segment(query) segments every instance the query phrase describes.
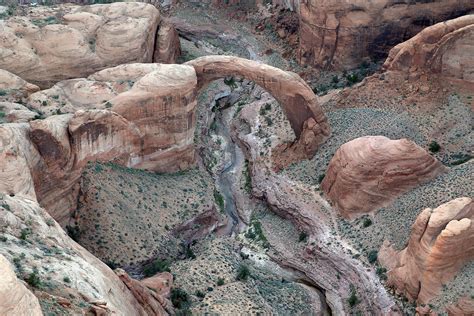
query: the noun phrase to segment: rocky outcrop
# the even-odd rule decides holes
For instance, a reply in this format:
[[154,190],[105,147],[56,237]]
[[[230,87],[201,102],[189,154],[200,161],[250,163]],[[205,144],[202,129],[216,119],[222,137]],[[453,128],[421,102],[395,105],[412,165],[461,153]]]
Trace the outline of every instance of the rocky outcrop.
[[[29,101],[34,105],[36,100],[48,100],[49,105],[43,106],[42,101],[38,103],[38,110],[48,108],[48,114],[59,111],[72,113],[51,116],[43,120],[35,120],[28,124],[9,124],[0,126],[0,138],[2,165],[0,169],[0,190],[9,194],[19,194],[37,199],[40,204],[47,209],[54,218],[64,224],[76,206],[79,187],[78,180],[85,165],[90,161],[115,162],[130,167],[160,171],[173,171],[187,168],[194,163],[194,151],[193,142],[195,125],[196,89],[196,76],[193,67],[180,65],[140,64],[132,64],[104,70],[92,76],[90,80],[82,79],[62,82],[50,89],[32,95]],[[87,96],[92,86],[99,91],[107,91],[96,96]],[[97,107],[107,109],[93,109]]]
[[21,104],[9,102],[0,102],[0,123],[23,123],[39,117],[38,113],[32,111],[28,109],[28,108]]
[[[388,283],[412,300],[416,300],[419,304],[426,304],[440,292],[442,286],[452,279],[464,265],[474,259],[474,203],[471,198],[464,197],[453,200],[434,209],[425,209],[419,214],[413,226],[407,248],[398,252],[391,248],[389,244],[385,243],[380,252],[380,260],[388,269]],[[463,303],[456,306],[461,309],[469,304]]]
[[19,102],[26,98],[31,94],[40,90],[38,86],[31,84],[19,77],[14,74],[0,68],[0,101]]
[[0,280],[0,315],[36,316],[40,316],[43,315],[38,300],[31,291],[27,289],[25,285],[18,279],[13,269],[13,267],[4,256],[0,255],[0,275],[2,276]]
[[153,59],[154,62],[165,63],[171,64],[176,62],[181,53],[180,44],[178,33],[173,24],[167,20],[163,19],[160,24],[159,29],[157,35],[157,40],[156,47]]
[[472,83],[474,83],[474,63],[472,57],[474,54],[474,15],[467,15],[462,17],[437,24],[427,28],[409,40],[398,45],[391,50],[388,57],[383,66],[385,70],[409,73],[409,75],[427,73],[440,75],[446,78],[456,79]]
[[[16,272],[19,276],[26,279],[33,273],[40,284],[54,284],[54,287],[42,286],[41,291],[48,292],[56,298],[55,302],[66,301],[69,308],[82,310],[81,314],[87,312],[88,306],[98,311],[120,314],[133,315],[147,315],[147,308],[140,303],[115,273],[110,268],[71,239],[51,217],[33,200],[16,196],[12,197],[2,194],[0,204],[0,231],[6,239],[0,248],[0,253],[10,262],[15,262]],[[2,272],[1,284],[10,279],[13,287],[9,287],[8,300],[2,300],[2,307],[4,302],[10,304],[15,302],[15,296],[11,296],[11,291],[16,289],[24,293],[26,289],[21,290],[17,281]],[[30,301],[31,307],[35,307],[34,300],[30,300],[28,293],[24,298]],[[19,300],[17,308],[25,306]],[[32,309],[27,313],[30,315],[38,310]]]
[[280,168],[300,159],[312,157],[320,144],[328,138],[330,133],[330,126],[312,90],[297,74],[253,61],[241,58],[228,56],[205,56],[185,63],[194,67],[198,78],[198,88],[204,87],[213,80],[230,76],[239,76],[253,81],[269,92],[275,99],[279,101],[288,120],[297,137],[295,143],[282,145],[275,155],[280,158],[276,160],[276,167]]
[[420,184],[431,180],[444,171],[443,165],[423,149],[407,139],[391,140],[382,136],[367,136],[355,139],[341,146],[330,161],[325,177],[321,184],[322,189],[328,198],[344,217],[353,218],[358,215],[372,212],[392,202],[396,197]]
[[385,57],[390,49],[397,44],[413,36],[429,25],[463,15],[474,9],[474,3],[468,0],[428,1],[394,1],[390,0],[372,1],[361,0],[356,2],[332,0],[311,0],[300,2],[300,36],[299,59],[301,63],[323,68],[349,69],[357,67],[365,59],[378,60]]
[[19,76],[25,80],[43,87],[48,87],[61,80],[72,78],[80,78],[105,68],[133,62],[152,62],[155,49],[155,36],[160,20],[160,13],[154,6],[142,3],[113,3],[105,5],[77,6],[59,6],[54,9],[46,7],[31,8],[28,17],[12,17],[0,24],[0,68],[7,70]]

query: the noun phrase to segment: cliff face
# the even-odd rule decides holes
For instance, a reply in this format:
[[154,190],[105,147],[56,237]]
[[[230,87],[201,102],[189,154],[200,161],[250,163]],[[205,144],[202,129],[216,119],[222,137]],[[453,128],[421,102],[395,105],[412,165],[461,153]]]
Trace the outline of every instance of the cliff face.
[[[421,304],[426,304],[440,292],[442,286],[452,279],[464,265],[474,259],[474,204],[471,198],[464,197],[453,200],[434,209],[425,209],[420,213],[412,227],[412,233],[407,247],[399,252],[395,251],[387,244],[382,247],[380,257],[381,261],[388,269],[388,283],[395,287],[398,291]],[[462,302],[450,309],[461,308],[470,305]]]
[[385,70],[402,72],[412,74],[430,73],[440,75],[444,77],[468,83],[474,84],[474,62],[472,58],[474,54],[474,15],[468,15],[437,24],[427,28],[409,40],[398,45],[391,50],[388,57],[383,66]]
[[474,3],[468,0],[430,1],[401,1],[383,0],[371,1],[363,0],[353,1],[323,0],[300,1],[300,38],[299,59],[302,64],[307,64],[322,68],[348,69],[357,67],[366,58],[377,60],[384,58],[393,46],[410,38],[429,25],[463,15],[474,9]]
[[321,184],[322,189],[329,199],[343,216],[352,218],[360,214],[369,213],[393,201],[397,196],[422,183],[431,180],[445,170],[442,164],[420,147],[407,139],[397,140],[391,140],[382,136],[366,136],[350,141],[339,148],[330,162],[324,179]]

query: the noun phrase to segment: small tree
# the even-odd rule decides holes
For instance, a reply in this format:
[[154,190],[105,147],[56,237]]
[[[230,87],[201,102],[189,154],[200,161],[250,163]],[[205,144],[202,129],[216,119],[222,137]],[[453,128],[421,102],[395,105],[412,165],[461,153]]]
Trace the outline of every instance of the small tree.
[[241,264],[239,267],[236,279],[240,281],[246,281],[250,275],[250,271],[248,267],[245,265]]
[[440,152],[438,151],[442,148],[441,147],[436,141],[432,141],[429,145],[429,150],[433,153]]

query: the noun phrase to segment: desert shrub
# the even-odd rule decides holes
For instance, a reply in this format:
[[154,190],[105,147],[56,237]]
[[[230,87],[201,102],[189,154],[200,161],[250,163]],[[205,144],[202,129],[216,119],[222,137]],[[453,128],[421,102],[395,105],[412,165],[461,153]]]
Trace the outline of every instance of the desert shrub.
[[0,119],[3,119],[6,115],[6,113],[1,111],[0,112]]
[[31,232],[32,231],[28,228],[25,228],[21,230],[20,239],[23,240],[27,240],[28,236]]
[[170,264],[168,260],[157,259],[150,264],[144,267],[143,272],[146,277],[150,277],[156,274],[156,273],[165,272],[170,272],[169,268]]
[[238,270],[236,279],[240,281],[246,281],[250,275],[250,271],[248,267],[246,265],[242,264],[241,263]]
[[73,226],[67,225],[66,227],[66,231],[69,236],[70,237],[75,241],[77,242],[80,238],[81,234],[80,228],[77,226]]
[[307,233],[305,231],[301,231],[303,232],[300,232],[299,237],[299,242],[306,242],[308,237]]
[[429,145],[428,147],[430,152],[435,153],[440,151],[441,147],[436,141],[432,141]]
[[224,213],[225,209],[225,204],[224,199],[222,195],[219,191],[215,190],[214,191],[214,197],[215,201],[219,208],[222,213]]
[[32,273],[31,272],[26,280],[26,281],[29,285],[33,287],[38,288],[41,286],[41,282],[40,278],[38,274],[38,271],[34,269]]
[[0,89],[0,96],[5,96],[7,93],[7,91],[3,89]]
[[364,218],[363,222],[363,226],[364,228],[368,227],[372,225],[372,220],[369,218]]
[[217,285],[220,286],[224,285],[225,280],[223,279],[225,278],[219,277],[217,281]]
[[352,85],[360,81],[358,74],[354,73],[353,73],[346,75],[346,79],[350,86],[351,85]]
[[171,290],[171,300],[174,307],[180,309],[187,308],[189,305],[189,297],[188,295],[183,289],[179,288],[174,288],[172,289]]
[[66,276],[63,278],[63,280],[64,282],[69,283],[71,282],[70,278]]
[[370,264],[371,262],[371,264],[377,261],[378,253],[376,250],[373,250],[369,252],[367,257]]
[[205,297],[205,293],[199,290],[198,289],[195,293],[196,296],[200,298],[204,298]]
[[321,184],[325,177],[325,174],[322,174],[318,176],[318,183]]
[[360,302],[357,296],[356,290],[354,286],[352,285],[351,284],[350,295],[348,299],[348,302],[350,307],[354,307],[356,305]]

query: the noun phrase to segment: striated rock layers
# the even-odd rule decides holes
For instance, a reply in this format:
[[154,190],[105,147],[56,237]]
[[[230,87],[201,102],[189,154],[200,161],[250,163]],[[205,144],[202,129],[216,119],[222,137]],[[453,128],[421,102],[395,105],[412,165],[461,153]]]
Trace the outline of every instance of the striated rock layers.
[[443,21],[466,14],[474,9],[474,2],[467,0],[426,1],[399,1],[387,0],[369,1],[365,0],[351,1],[327,0],[310,0],[300,2],[300,36],[299,59],[301,63],[312,65],[322,68],[348,69],[357,67],[366,58],[377,60],[385,58],[389,50],[397,44],[404,41],[418,33],[424,28],[438,22]]
[[37,298],[26,287],[17,277],[13,269],[13,267],[4,256],[0,255],[0,315],[34,316],[38,316],[43,315],[40,305]]
[[474,56],[474,15],[467,15],[462,17],[437,24],[427,28],[409,40],[398,45],[391,50],[388,57],[383,66],[386,70],[420,74],[421,73],[432,73],[440,75],[446,78],[450,78],[468,82],[474,84],[474,62],[472,56]]
[[[411,299],[421,304],[426,304],[440,292],[442,285],[451,280],[464,265],[474,259],[474,203],[471,198],[464,197],[453,200],[434,209],[427,208],[421,212],[413,225],[408,245],[405,249],[398,252],[385,243],[380,252],[380,260],[388,269],[388,283]],[[450,306],[452,310],[472,309],[472,301],[463,299],[455,306]]]
[[277,167],[283,167],[297,160],[312,157],[321,143],[325,141],[330,135],[330,127],[326,117],[317,101],[316,96],[306,82],[295,73],[289,72],[267,65],[241,58],[229,56],[205,56],[185,63],[194,67],[198,78],[198,87],[201,88],[207,85],[211,81],[228,76],[239,76],[253,81],[266,90],[280,103],[287,118],[298,139],[294,143],[281,146],[275,155],[279,157]]
[[167,24],[160,27],[160,13],[154,6],[143,3],[113,3],[105,5],[80,6],[64,5],[53,9],[41,7],[31,9],[28,17],[12,17],[0,23],[0,68],[7,70],[34,84],[44,88],[64,79],[84,77],[99,70],[117,65],[135,62],[152,62],[154,54],[157,61],[174,62],[175,55],[179,52],[176,47],[179,43],[176,38],[176,31]]
[[[99,109],[94,108],[98,99],[94,97],[85,97],[92,84],[83,78],[80,85],[75,79],[72,84],[60,84],[51,89],[58,99],[45,99],[54,101],[57,108],[71,114],[54,115],[42,120],[35,120],[27,124],[10,124],[0,125],[0,160],[2,164],[0,168],[0,192],[36,198],[42,206],[46,208],[54,218],[64,224],[75,207],[79,188],[78,181],[83,168],[90,161],[113,161],[129,167],[161,171],[170,171],[184,169],[194,163],[194,153],[193,140],[195,124],[194,112],[196,105],[195,93],[197,82],[193,67],[182,65],[132,64],[104,70],[92,76],[98,86],[105,85],[112,91],[103,102],[98,104]],[[134,82],[133,86],[121,93],[116,92],[112,87],[125,90],[118,81],[128,82],[130,80]],[[39,92],[43,97],[51,92],[46,90]],[[109,80],[103,84],[104,77]],[[80,108],[75,110],[74,104]]]
[[358,215],[372,212],[392,202],[397,196],[422,183],[431,180],[444,171],[445,167],[423,149],[407,139],[391,140],[382,136],[367,136],[355,139],[341,146],[330,161],[325,177],[321,184],[321,188],[329,199],[344,217],[352,218]]
[[[150,290],[136,281],[136,287],[141,289],[140,294],[128,287],[127,283],[122,281],[123,273],[118,276],[105,264],[71,239],[51,217],[34,201],[27,198],[7,196],[0,194],[0,232],[5,239],[0,248],[0,269],[2,277],[0,281],[0,298],[2,298],[6,289],[8,299],[0,299],[0,311],[1,315],[42,315],[38,300],[58,306],[65,315],[73,314],[78,315],[92,313],[96,315],[116,314],[125,315],[166,315],[165,309],[169,304],[165,298]],[[17,280],[14,273],[5,261],[4,256],[9,262],[14,262],[17,275],[27,280],[32,274],[36,275],[36,280],[43,286],[33,290],[38,299]],[[151,311],[150,306],[156,308]],[[16,246],[21,243],[21,247]]]

